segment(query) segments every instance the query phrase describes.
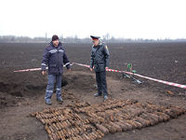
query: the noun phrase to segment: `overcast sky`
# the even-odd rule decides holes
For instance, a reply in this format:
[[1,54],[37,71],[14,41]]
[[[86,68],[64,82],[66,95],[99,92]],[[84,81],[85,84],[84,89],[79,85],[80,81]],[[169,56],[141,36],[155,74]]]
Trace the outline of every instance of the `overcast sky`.
[[49,38],[54,34],[63,35],[64,37],[76,35],[81,38],[87,37],[91,34],[95,35],[102,36],[108,33],[112,36],[119,38],[129,38],[160,39],[171,38],[169,39],[182,38],[186,38],[186,0],[0,0],[0,35],[10,35],[25,36],[36,37],[40,36],[44,37],[46,32]]

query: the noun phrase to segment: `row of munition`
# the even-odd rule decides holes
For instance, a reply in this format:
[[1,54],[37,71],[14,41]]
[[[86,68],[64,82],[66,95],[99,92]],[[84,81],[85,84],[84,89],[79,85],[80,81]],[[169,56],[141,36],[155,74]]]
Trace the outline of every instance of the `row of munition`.
[[138,102],[135,100],[118,100],[114,99],[107,102],[102,102],[104,103],[91,105],[89,103],[85,102],[80,103],[76,103],[67,107],[53,108],[46,109],[42,112],[35,113],[36,118],[40,120],[44,125],[45,123],[45,128],[51,140],[69,139],[74,140],[78,139],[83,140],[93,140],[102,138],[105,135],[109,133],[113,133],[125,131],[129,131],[135,129],[140,129],[144,127],[151,126],[163,121],[167,121],[180,115],[185,112],[185,109],[180,108],[175,106],[164,106],[156,105],[147,102],[143,103]]
[[101,130],[96,130],[96,128],[90,124],[82,124],[81,126],[77,125],[74,125],[74,127],[68,127],[60,129],[59,128],[58,124],[52,123],[54,124],[49,125],[45,125],[45,129],[49,135],[49,136],[51,140],[62,139],[79,139],[77,138],[82,137],[82,139],[84,139],[89,140],[87,139],[93,140],[102,138],[104,135],[105,134],[100,131]]

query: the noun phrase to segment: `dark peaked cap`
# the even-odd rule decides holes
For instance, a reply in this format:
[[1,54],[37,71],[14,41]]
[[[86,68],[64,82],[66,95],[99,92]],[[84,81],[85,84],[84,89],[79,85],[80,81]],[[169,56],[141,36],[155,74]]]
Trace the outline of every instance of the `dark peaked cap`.
[[91,35],[90,37],[93,39],[99,39],[101,37]]

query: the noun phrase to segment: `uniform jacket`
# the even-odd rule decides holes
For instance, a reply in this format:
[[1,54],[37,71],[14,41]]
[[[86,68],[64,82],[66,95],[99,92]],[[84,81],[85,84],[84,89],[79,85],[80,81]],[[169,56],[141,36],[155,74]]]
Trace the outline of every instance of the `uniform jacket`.
[[70,63],[65,52],[64,47],[63,49],[62,44],[60,41],[58,47],[53,46],[53,44],[51,41],[48,46],[46,48],[43,55],[43,59],[42,61],[41,68],[42,70],[46,70],[47,65],[48,67],[48,73],[51,74],[62,74],[63,72],[63,65],[65,64],[68,70],[70,67]]
[[109,51],[106,45],[100,42],[97,46],[94,46],[93,44],[92,49],[91,56],[90,67],[92,68],[94,67],[95,72],[98,72],[105,71],[105,67],[109,67]]

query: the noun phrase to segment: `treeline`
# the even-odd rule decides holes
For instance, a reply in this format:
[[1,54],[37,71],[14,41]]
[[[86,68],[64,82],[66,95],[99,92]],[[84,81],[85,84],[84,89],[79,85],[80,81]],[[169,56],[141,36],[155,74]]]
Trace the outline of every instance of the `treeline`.
[[[0,36],[0,43],[46,43],[51,41],[51,38],[42,37],[38,37],[32,38],[24,36],[13,36],[9,35],[11,36]],[[150,39],[131,39],[117,38],[113,38],[115,37],[108,38],[108,36],[104,36],[101,38],[104,42],[111,43],[116,43],[133,42],[186,42],[186,39],[174,39],[176,40],[168,39],[156,39],[158,40]],[[74,37],[65,37],[67,38],[60,37],[60,40],[65,43],[90,43],[91,41],[91,39],[89,38],[81,38],[81,39],[76,36]]]

